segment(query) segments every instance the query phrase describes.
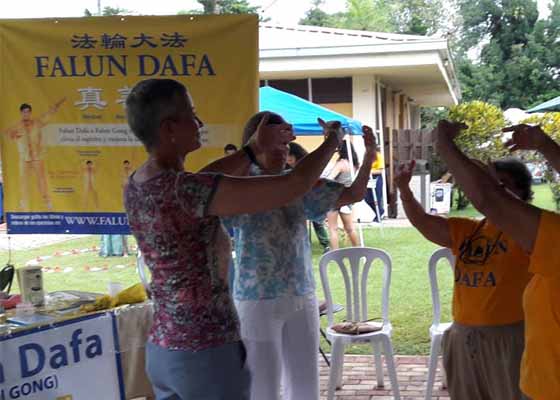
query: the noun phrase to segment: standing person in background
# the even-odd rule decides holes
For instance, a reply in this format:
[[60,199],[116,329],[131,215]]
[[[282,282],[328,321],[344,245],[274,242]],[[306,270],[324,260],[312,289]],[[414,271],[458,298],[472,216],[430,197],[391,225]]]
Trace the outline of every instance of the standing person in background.
[[[345,231],[353,247],[359,246],[359,242],[357,234],[355,230],[352,215],[352,203],[341,206],[336,210],[329,211],[327,215],[330,237],[330,246],[333,251],[339,248],[338,227],[338,217],[340,216]],[[357,170],[359,166],[357,155],[352,144],[350,145],[352,156],[352,162],[350,162],[347,144],[344,140],[338,149],[339,157],[333,168],[329,174],[329,178],[347,187],[351,187],[353,173],[352,169]]]
[[[330,243],[327,231],[325,225],[325,220],[321,221],[311,221],[314,230],[318,240],[320,244],[323,249],[323,254],[330,251]],[[287,164],[290,168],[294,168],[297,163],[301,159],[308,153],[302,146],[294,142],[289,142],[289,151],[287,159]]]
[[[251,400],[319,400],[319,376],[317,355],[319,344],[319,312],[316,295],[312,260],[307,228],[307,220],[323,220],[326,212],[360,200],[365,194],[371,164],[375,156],[375,141],[372,129],[364,125],[363,129],[366,152],[364,159],[365,168],[350,187],[325,179],[318,179],[313,187],[305,194],[294,200],[267,212],[251,213],[224,219],[225,224],[233,227],[235,232],[236,270],[234,290],[234,296],[240,319],[243,340],[247,347],[247,361],[253,377]],[[285,176],[288,150],[286,146],[262,154],[255,159],[248,172],[249,176],[270,175]],[[243,142],[251,141],[263,119],[263,113],[257,113],[246,123]],[[291,131],[292,127],[280,115],[271,113],[269,123]],[[342,132],[339,122],[324,123],[320,121],[329,138],[333,131]],[[294,166],[299,169],[309,155]]]
[[[128,257],[129,253],[128,243],[126,235],[109,234],[101,235],[99,256],[103,257],[120,256]],[[133,171],[130,161],[126,159],[122,162],[121,179],[121,190],[124,195],[124,190],[130,176]]]
[[[380,222],[383,217],[385,212],[383,204],[383,187],[384,183],[383,176],[383,171],[385,167],[384,160],[379,145],[376,150],[376,160],[373,164],[371,170],[371,177],[373,182],[373,186],[368,188],[365,200],[375,214],[373,222]],[[373,197],[374,190],[376,199]],[[377,211],[376,209],[376,201],[377,199]],[[379,216],[377,212],[379,210]]]

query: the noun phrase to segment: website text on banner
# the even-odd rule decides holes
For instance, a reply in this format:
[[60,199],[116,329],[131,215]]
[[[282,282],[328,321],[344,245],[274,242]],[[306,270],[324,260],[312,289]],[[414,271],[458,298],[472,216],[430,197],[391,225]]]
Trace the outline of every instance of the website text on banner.
[[188,161],[187,170],[195,170],[223,155],[223,148],[228,143],[239,145],[244,121],[258,109],[258,23],[256,15],[226,16],[116,17],[34,20],[0,20],[0,59],[0,91],[7,94],[0,109],[0,135],[5,186],[5,207],[9,233],[58,233],[125,234],[129,230],[122,203],[123,186],[131,172],[145,160],[147,154],[129,129],[125,118],[125,100],[132,87],[140,80],[151,78],[173,78],[185,84],[196,100],[197,111],[205,123],[202,140],[203,146]]

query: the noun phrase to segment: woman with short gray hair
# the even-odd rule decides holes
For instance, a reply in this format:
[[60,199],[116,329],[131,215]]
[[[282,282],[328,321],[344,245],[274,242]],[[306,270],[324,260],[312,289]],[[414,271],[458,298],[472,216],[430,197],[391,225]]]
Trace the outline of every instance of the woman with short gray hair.
[[[263,211],[281,206],[304,194],[314,184],[339,143],[336,133],[332,133],[318,149],[307,157],[290,173],[286,175],[238,178],[208,172],[190,173],[184,170],[185,157],[200,147],[200,128],[203,124],[197,115],[189,92],[181,83],[168,79],[149,79],[138,83],[132,90],[126,102],[128,121],[132,130],[148,151],[149,157],[130,177],[124,193],[124,202],[131,230],[152,274],[150,288],[154,305],[154,320],[146,347],[146,368],[157,399],[249,400],[250,375],[245,365],[245,349],[240,339],[238,318],[228,288],[227,272],[231,255],[230,240],[218,217]],[[225,170],[247,169],[250,162],[267,149],[285,146],[294,138],[292,132],[281,125],[267,126],[266,116],[258,127],[254,138],[241,150],[212,164],[207,171],[218,166]]]

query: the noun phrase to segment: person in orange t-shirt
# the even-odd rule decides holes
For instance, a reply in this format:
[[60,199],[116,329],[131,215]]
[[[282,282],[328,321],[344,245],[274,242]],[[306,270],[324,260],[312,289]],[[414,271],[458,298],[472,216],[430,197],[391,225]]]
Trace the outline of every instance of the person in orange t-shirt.
[[[520,384],[522,392],[533,400],[560,400],[560,253],[558,247],[558,235],[560,231],[560,215],[536,207],[522,201],[504,186],[497,183],[496,179],[466,157],[457,147],[454,140],[466,126],[462,124],[440,121],[435,131],[438,152],[446,163],[455,178],[477,209],[485,215],[514,240],[530,255],[530,272],[534,274],[525,291],[523,301],[525,320],[525,347],[521,367],[521,379]],[[540,151],[555,170],[560,171],[560,146],[539,127],[522,124],[503,129],[514,132],[512,138],[506,144],[510,150],[533,150]]]
[[[445,333],[443,342],[444,364],[447,376],[449,393],[452,399],[503,400],[523,399],[519,387],[519,373],[524,344],[524,320],[522,304],[523,291],[530,279],[528,255],[516,242],[487,219],[477,220],[466,218],[447,218],[426,213],[421,205],[414,197],[409,186],[415,162],[401,165],[395,178],[406,214],[411,222],[428,240],[452,250],[456,260],[454,268],[455,280],[453,295],[453,325]],[[527,202],[531,199],[531,175],[524,164],[514,159],[493,162],[500,182]]]

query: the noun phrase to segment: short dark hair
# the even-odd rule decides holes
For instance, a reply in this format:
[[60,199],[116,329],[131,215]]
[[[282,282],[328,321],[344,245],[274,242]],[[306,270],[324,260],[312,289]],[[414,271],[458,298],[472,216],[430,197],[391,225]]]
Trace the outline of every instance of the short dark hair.
[[130,164],[130,161],[129,160],[125,160],[124,159],[123,164]]
[[236,151],[239,149],[233,144],[229,143],[224,146],[224,152],[231,151]]
[[89,160],[87,160],[86,162],[86,166],[87,165],[93,164],[93,161]]
[[32,109],[31,105],[27,103],[22,103],[24,104],[21,104],[19,108],[20,112],[25,110],[28,109],[28,110],[32,111]]
[[244,128],[243,132],[242,143],[246,144],[256,131],[258,126],[265,114],[269,114],[268,124],[280,124],[284,122],[284,119],[279,114],[268,111],[262,111],[257,113],[250,118],[247,122]]
[[156,146],[159,142],[158,131],[161,121],[172,116],[177,115],[180,111],[180,106],[177,99],[187,93],[186,87],[178,81],[171,79],[147,79],[137,83],[131,91],[126,100],[126,111],[129,126],[135,135],[144,145],[149,150]]
[[526,165],[518,159],[514,158],[508,158],[500,160],[494,161],[493,165],[497,172],[507,173],[513,181],[514,185],[521,191],[521,199],[525,201],[529,201],[533,199],[532,184],[532,176]]
[[307,150],[302,146],[300,144],[293,142],[288,143],[289,149],[289,155],[293,156],[295,158],[296,162],[298,162],[304,157],[308,154]]

